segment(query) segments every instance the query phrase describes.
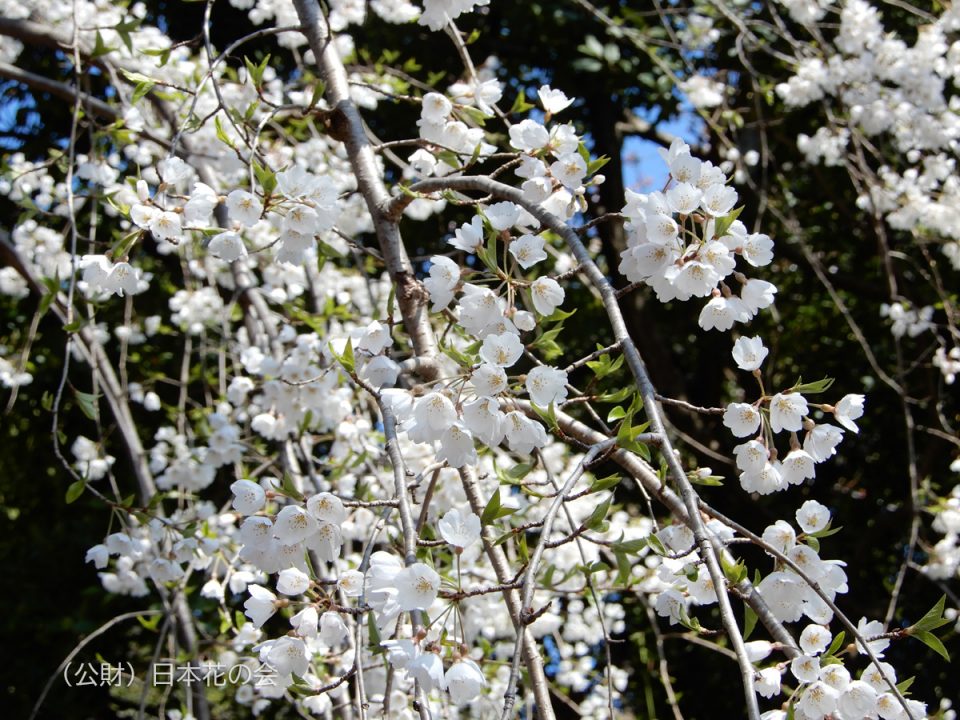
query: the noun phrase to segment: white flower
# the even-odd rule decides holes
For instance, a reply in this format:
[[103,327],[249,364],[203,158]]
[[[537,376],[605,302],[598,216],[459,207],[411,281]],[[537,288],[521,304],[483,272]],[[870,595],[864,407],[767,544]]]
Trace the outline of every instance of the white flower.
[[274,527],[274,533],[281,543],[285,545],[292,545],[301,542],[317,531],[318,527],[317,521],[301,507],[297,505],[288,505],[279,512]]
[[812,456],[802,449],[794,449],[783,460],[781,464],[781,473],[783,478],[788,484],[795,485],[800,484],[806,479],[812,479],[815,475],[815,462]]
[[670,588],[658,594],[655,603],[655,609],[658,615],[662,617],[668,618],[669,624],[673,625],[679,622],[683,611],[686,605],[686,601],[683,595],[673,588]]
[[244,515],[251,515],[257,512],[264,506],[266,498],[264,489],[256,483],[249,480],[242,479],[234,482],[230,487],[234,495],[232,506],[240,513]]
[[802,419],[808,413],[807,401],[800,393],[777,393],[770,401],[770,422],[773,432],[790,431],[799,431],[802,426]]
[[248,227],[255,225],[259,220],[263,211],[263,206],[260,200],[250,192],[235,188],[227,197],[226,204],[231,220]]
[[773,650],[773,645],[770,641],[758,640],[745,643],[745,648],[747,656],[751,663],[757,663],[763,660],[770,655]]
[[158,163],[157,169],[161,179],[164,183],[171,185],[175,185],[189,176],[193,171],[189,164],[188,164],[179,157],[173,156],[164,159]]
[[249,517],[242,523],[240,530],[240,538],[244,545],[257,549],[266,549],[271,544],[273,536],[273,523],[269,518],[257,516]]
[[817,624],[810,624],[802,630],[799,640],[799,644],[802,651],[808,655],[818,655],[826,650],[832,639],[832,635],[828,628]]
[[546,432],[541,424],[530,419],[518,411],[512,411],[506,415],[504,422],[506,442],[510,449],[522,455],[529,455],[534,448],[541,448],[546,444],[547,440]]
[[549,316],[563,303],[565,296],[565,292],[557,282],[551,278],[541,277],[534,281],[531,285],[531,294],[534,307],[539,314],[545,316]]
[[759,412],[753,405],[746,403],[731,403],[726,409],[723,416],[723,424],[737,437],[745,437],[756,434],[759,429],[761,421],[761,416]]
[[521,215],[521,208],[512,202],[504,201],[486,207],[485,212],[487,219],[495,230],[500,231],[511,229],[519,220]]
[[211,254],[227,262],[232,262],[242,257],[247,257],[247,250],[240,236],[236,232],[228,231],[216,235],[209,243],[208,249]]
[[416,563],[399,571],[394,578],[394,583],[397,589],[397,601],[401,610],[405,611],[422,610],[428,609],[436,599],[440,588],[440,576],[430,567],[422,563]]
[[122,297],[125,293],[133,295],[137,292],[139,283],[137,274],[133,267],[125,262],[118,262],[112,268],[107,276],[102,282],[102,287],[106,290],[113,292]]
[[746,321],[749,316],[741,300],[734,297],[727,298],[716,294],[702,309],[698,319],[699,326],[705,330],[717,329],[722,332],[730,330],[737,321]]
[[776,667],[764,668],[759,672],[759,676],[755,683],[756,692],[762,697],[769,698],[776,696],[780,693],[781,677],[780,672]]
[[[507,389],[507,377],[503,368],[496,364],[484,363],[474,370],[471,376],[471,382],[475,391],[479,396],[494,397]],[[498,357],[495,353],[494,357]]]
[[823,462],[835,454],[835,449],[842,439],[843,430],[831,425],[815,425],[812,429],[808,430],[804,437],[803,448],[813,457],[816,462]]
[[479,215],[475,215],[470,222],[462,225],[456,230],[454,237],[447,242],[454,247],[468,253],[476,253],[484,241],[483,220]]
[[767,462],[761,469],[749,471],[742,473],[739,479],[742,487],[746,492],[754,492],[765,495],[784,489],[787,484],[780,471],[780,464]]
[[102,544],[99,544],[89,548],[85,556],[85,562],[90,562],[92,561],[97,569],[101,569],[107,566],[109,559],[109,552],[106,546]]
[[471,512],[464,514],[455,508],[448,511],[438,522],[438,529],[442,538],[451,545],[460,548],[467,547],[480,538],[481,530],[481,524],[479,516]]
[[732,353],[734,360],[740,369],[749,372],[759,369],[763,361],[766,357],[769,351],[763,344],[761,338],[757,337],[750,338],[746,337],[739,337],[734,345]]
[[294,567],[285,569],[279,573],[277,585],[277,591],[283,594],[291,596],[303,594],[310,586],[310,580],[309,575]]
[[449,425],[440,438],[440,449],[437,453],[437,460],[446,461],[452,468],[460,468],[467,464],[477,463],[477,456],[472,435],[462,424],[456,422]]
[[290,618],[290,624],[295,630],[297,635],[301,637],[315,637],[318,632],[318,622],[319,618],[317,609],[314,605],[309,605],[299,612]]
[[681,295],[701,297],[711,296],[713,290],[722,278],[713,266],[695,260],[686,262],[682,266],[672,265],[668,266],[663,274],[664,278],[670,282]]
[[823,529],[829,524],[830,518],[830,512],[828,508],[815,500],[808,500],[796,511],[796,519],[799,526],[804,533],[816,533]]
[[[890,645],[890,640],[886,638],[881,638],[870,641],[870,638],[883,634],[885,629],[882,623],[878,621],[869,621],[863,616],[858,623],[857,629],[860,636],[868,640],[867,646],[877,658],[882,658],[886,649]],[[857,641],[857,649],[860,654],[866,654],[866,649]]]
[[281,195],[290,200],[300,200],[313,194],[318,188],[318,177],[300,165],[295,165],[285,170],[276,173],[277,189]]
[[484,675],[475,662],[469,659],[463,659],[453,664],[445,674],[445,684],[453,703],[458,705],[462,705],[472,702],[477,699],[485,683]]
[[804,582],[793,574],[779,571],[772,573],[763,579],[757,586],[757,590],[768,605],[776,618],[783,622],[797,622],[803,615],[803,602],[806,594]]
[[339,526],[324,522],[321,522],[317,530],[314,534],[307,538],[306,543],[307,548],[314,551],[320,559],[332,562],[336,560],[339,555],[342,544],[342,537]]
[[150,231],[159,239],[176,239],[182,236],[181,218],[179,213],[168,211],[156,213],[150,222],[149,227]]
[[855,433],[859,433],[859,428],[854,421],[863,415],[865,397],[860,394],[848,394],[841,399],[834,408],[834,416],[837,422],[847,429]]
[[304,641],[299,638],[284,636],[272,642],[264,660],[281,676],[294,675],[302,677],[306,674],[309,667],[309,661]]
[[534,315],[527,311],[521,310],[517,310],[514,314],[512,319],[516,328],[522,331],[527,332],[534,330],[536,326],[536,320]]
[[433,123],[442,122],[448,118],[453,109],[453,105],[449,99],[440,93],[430,92],[423,96],[421,112],[421,117],[426,120]]
[[343,592],[348,597],[358,597],[363,593],[364,579],[364,574],[356,570],[347,570],[342,573],[338,581],[338,585]]
[[345,623],[338,612],[329,611],[324,613],[320,616],[319,629],[319,636],[323,643],[330,647],[337,646],[347,638],[349,631]]
[[819,658],[808,655],[800,655],[792,660],[790,666],[791,672],[798,681],[802,683],[808,683],[816,681],[819,677],[820,667],[820,662]]
[[250,597],[244,602],[245,614],[251,621],[255,627],[260,628],[276,611],[277,607],[275,603],[277,597],[271,592],[262,586],[253,584],[248,586]]
[[308,499],[306,504],[307,512],[314,517],[318,521],[338,526],[343,524],[347,517],[347,512],[341,500],[334,495],[328,492],[323,492],[313,495]]
[[701,190],[694,185],[687,182],[680,182],[666,192],[666,196],[670,209],[674,212],[684,215],[688,215],[694,212],[699,205],[703,194]]
[[577,152],[571,152],[563,155],[550,165],[550,171],[554,178],[566,187],[572,191],[576,190],[581,184],[587,172],[587,165],[582,156]]
[[445,684],[443,672],[443,662],[435,652],[425,652],[416,657],[407,664],[406,668],[408,673],[428,692],[434,689],[443,689]]
[[414,418],[417,424],[418,433],[426,433],[428,437],[433,438],[439,437],[446,428],[457,420],[456,410],[451,400],[441,393],[433,392],[418,399],[414,406]]
[[841,694],[848,686],[851,679],[850,672],[841,664],[833,664],[831,663],[821,668],[818,678]]
[[460,278],[460,268],[453,260],[441,255],[431,257],[431,265],[429,271],[429,276],[423,282],[424,287],[428,290],[433,304],[432,311],[437,311],[447,306],[453,299],[456,287]]
[[769,236],[759,233],[753,233],[746,236],[746,240],[741,247],[741,253],[744,259],[751,265],[755,267],[760,267],[765,266],[771,263],[773,258],[773,242]]
[[796,545],[796,533],[790,524],[783,520],[778,520],[774,523],[766,527],[762,535],[762,539],[769,545],[780,552],[787,553]]
[[437,166],[437,160],[433,154],[421,147],[409,156],[408,161],[410,166],[418,176],[427,177],[433,174]]
[[496,447],[502,441],[505,431],[505,415],[499,408],[499,403],[495,398],[481,396],[463,405],[463,422],[472,435],[485,444],[491,447]]
[[538,89],[538,96],[543,107],[546,113],[551,114],[555,114],[560,112],[570,106],[574,100],[568,98],[561,90],[553,89],[548,85],[544,85]]
[[736,458],[737,467],[742,471],[760,471],[766,463],[769,457],[769,453],[766,447],[760,442],[756,440],[752,440],[736,447],[734,451]]
[[867,683],[860,680],[854,680],[847,685],[839,699],[839,708],[844,717],[857,718],[877,717],[877,691]]
[[361,378],[376,388],[387,387],[391,387],[395,385],[400,372],[400,365],[390,358],[384,355],[379,355],[372,358],[361,367],[359,373]]
[[701,206],[708,215],[716,217],[727,215],[733,208],[737,200],[737,193],[733,188],[726,185],[719,184],[715,184],[706,189],[701,200]]
[[509,251],[524,270],[528,269],[537,263],[547,258],[547,255],[544,249],[545,240],[541,237],[527,234],[511,242],[509,246]]
[[549,366],[536,366],[527,375],[525,385],[530,397],[531,401],[539,407],[546,408],[552,403],[559,403],[566,399],[567,395],[566,385],[567,381],[567,373],[559,369]]
[[752,278],[741,286],[741,299],[746,307],[752,314],[756,314],[758,311],[766,308],[773,304],[777,290],[776,286],[766,281]]
[[544,147],[549,143],[549,133],[543,125],[531,119],[524,119],[519,123],[512,125],[509,129],[510,143],[512,147],[524,152],[532,152]]
[[213,188],[203,183],[194,183],[190,199],[183,205],[183,220],[189,225],[206,225],[210,220],[210,215],[215,207],[220,204],[220,197]]
[[486,335],[484,339],[479,353],[481,358],[492,365],[503,367],[509,367],[516,363],[523,353],[523,346],[518,336],[512,333]]
[[830,714],[836,709],[838,698],[838,691],[822,681],[815,681],[808,686],[797,704],[797,708],[803,711],[806,716],[820,718]]

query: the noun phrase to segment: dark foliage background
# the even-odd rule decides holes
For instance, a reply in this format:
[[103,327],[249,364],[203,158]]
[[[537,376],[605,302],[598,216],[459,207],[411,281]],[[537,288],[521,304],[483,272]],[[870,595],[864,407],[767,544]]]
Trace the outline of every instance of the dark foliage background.
[[[609,31],[575,2],[494,2],[486,13],[471,14],[464,25],[481,31],[470,50],[477,61],[496,55],[507,105],[522,88],[530,98],[544,81],[580,99],[565,115],[590,132],[594,154],[612,158],[590,212],[598,214],[623,207],[624,186],[623,143],[638,134],[655,142],[658,128],[629,129],[635,114],[667,120],[681,111],[680,98],[650,59],[652,53],[682,75],[691,62],[710,65],[730,86],[738,116],[717,121],[742,148],[759,147],[762,133],[772,150],[766,169],[753,168],[750,187],[742,186],[743,220],[775,237],[777,259],[767,278],[780,287],[776,312],[760,316],[748,331],[763,336],[770,349],[775,385],[787,386],[797,379],[836,378],[832,396],[866,391],[868,401],[860,435],[847,437],[834,461],[818,467],[817,483],[766,498],[747,497],[734,481],[704,492],[710,503],[757,531],[814,497],[829,506],[845,531],[823,542],[823,556],[847,561],[851,590],[839,604],[855,616],[883,617],[892,584],[903,558],[911,518],[902,399],[874,376],[848,326],[804,256],[802,240],[816,256],[885,368],[893,368],[894,345],[878,306],[890,298],[871,219],[855,208],[856,192],[844,169],[802,166],[796,147],[796,135],[818,128],[819,108],[788,113],[762,90],[788,77],[790,70],[761,52],[752,57],[757,76],[743,73],[729,33],[708,58],[657,48],[667,36],[656,13],[630,10],[631,2],[597,4],[651,40],[648,52]],[[42,320],[30,354],[34,384],[21,390],[0,422],[0,564],[5,582],[0,625],[8,666],[3,675],[5,717],[26,717],[51,674],[80,639],[116,615],[143,607],[143,601],[104,594],[91,565],[82,564],[85,550],[104,538],[110,512],[87,494],[69,508],[63,503],[68,477],[51,452],[51,416],[43,393],[59,381],[65,339],[54,318]],[[728,402],[735,385],[752,388],[750,377],[734,375],[729,360],[730,338],[698,331],[694,303],[661,305],[642,289],[623,298],[623,307],[661,393],[702,406]],[[679,639],[665,645],[687,718],[738,717],[741,702],[735,665]],[[0,147],[42,159],[69,134],[70,104],[12,83],[0,84]],[[389,48],[422,64],[421,77],[443,72],[440,88],[459,78],[459,59],[444,37],[373,21],[356,33],[357,46],[369,52],[368,64]],[[646,614],[637,603],[627,633],[613,649],[619,664],[632,669],[629,711],[639,718],[667,716]],[[903,342],[912,370],[905,379],[918,426],[937,426],[936,412],[958,421],[956,400],[929,365],[930,349],[922,338]],[[950,668],[919,642],[899,642],[887,652],[892,663],[918,677],[911,691],[918,698],[957,697]],[[68,689],[56,678],[39,717],[108,717],[135,706],[138,699],[89,688]],[[152,633],[133,620],[116,625],[78,656],[77,660],[118,659],[149,653]],[[572,359],[608,342],[593,299],[583,290],[572,297],[579,312],[566,322],[566,357]],[[195,41],[202,21],[203,3],[151,2],[148,14],[176,40]],[[943,591],[911,570],[894,624],[908,625],[934,604]],[[917,432],[918,475],[936,490],[953,458],[947,443]],[[668,414],[678,429],[727,457],[734,443],[718,422],[672,410]],[[36,297],[18,303],[0,299],[0,344],[21,347],[36,309]],[[366,120],[384,140],[408,136],[418,110],[385,101]],[[403,227],[411,255],[426,256],[442,247],[450,215]],[[220,1],[213,14],[213,41],[218,48],[254,29],[243,13]],[[62,53],[27,47],[17,64],[36,73],[67,78],[68,64]],[[160,339],[141,350],[151,372],[175,375],[179,350]],[[618,224],[598,225],[599,241],[610,275],[624,285],[615,268],[625,239]],[[294,60],[267,39],[247,46],[243,52],[256,61],[268,52],[280,76],[293,72]],[[67,401],[61,427],[67,438],[92,432],[88,420]],[[906,263],[897,266],[898,280],[917,298],[926,292],[918,272]],[[685,443],[690,459],[733,477],[732,470]],[[19,210],[0,199],[0,230],[11,230]],[[907,33],[914,17],[884,6],[889,21]],[[600,60],[589,52],[588,36],[617,48]],[[915,255],[909,238],[890,235],[895,249]],[[618,502],[638,503],[626,485],[617,494]],[[102,76],[88,79],[95,93],[108,90]],[[141,417],[143,437],[152,436],[154,419]],[[217,717],[229,718],[244,710],[222,706]],[[747,556],[754,567],[769,568],[759,553]],[[703,625],[719,627],[719,620],[704,614]],[[706,153],[719,163],[717,140]],[[955,288],[956,274],[943,268]],[[960,652],[954,637],[947,647]]]

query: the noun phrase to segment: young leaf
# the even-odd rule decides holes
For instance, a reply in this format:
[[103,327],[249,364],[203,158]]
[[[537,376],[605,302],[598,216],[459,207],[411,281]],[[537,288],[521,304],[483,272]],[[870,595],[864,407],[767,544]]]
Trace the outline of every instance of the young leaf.
[[950,657],[948,652],[940,639],[928,631],[924,630],[912,632],[909,634],[922,642],[940,655],[948,662],[950,662]]
[[82,480],[78,480],[70,484],[65,495],[65,502],[68,504],[75,502],[83,493],[86,487],[86,482]]

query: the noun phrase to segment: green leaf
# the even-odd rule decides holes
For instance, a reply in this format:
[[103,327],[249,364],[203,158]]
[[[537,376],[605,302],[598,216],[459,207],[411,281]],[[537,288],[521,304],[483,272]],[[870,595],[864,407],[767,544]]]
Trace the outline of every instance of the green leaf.
[[98,30],[95,37],[95,45],[90,54],[90,59],[95,59],[114,51],[116,48],[106,46],[101,34]]
[[216,134],[217,138],[232,149],[235,149],[235,144],[227,135],[224,130],[219,114],[214,119]]
[[485,526],[493,523],[501,509],[501,501],[499,488],[494,492],[484,509],[481,515],[481,524]]
[[521,89],[518,95],[517,95],[511,108],[509,114],[525,113],[536,106],[526,101],[525,91]]
[[82,495],[86,488],[86,484],[84,480],[78,480],[72,483],[71,483],[66,492],[65,499],[66,504],[70,504],[77,500]]
[[144,628],[151,631],[156,631],[163,614],[161,613],[157,613],[149,616],[137,615],[136,618],[139,624]]
[[308,109],[315,107],[322,98],[325,92],[325,83],[318,80],[315,85]]
[[903,694],[906,695],[908,690],[912,685],[916,679],[915,676],[911,676],[911,677],[901,682],[896,685],[897,689]]
[[75,398],[78,406],[87,418],[92,420],[96,420],[98,415],[98,402],[99,395],[96,395],[74,390]]
[[933,607],[917,622],[908,628],[908,632],[913,634],[917,631],[928,631],[936,629],[950,622],[951,621],[943,617],[946,596],[944,594]]
[[639,554],[642,550],[648,546],[648,538],[641,538],[622,542],[615,543],[610,547],[615,553],[634,554]]
[[610,162],[610,157],[605,155],[598,158],[588,161],[587,168],[587,175],[592,176],[605,166],[606,164]]
[[948,652],[940,639],[928,631],[923,630],[909,632],[911,636],[919,640],[943,657],[948,662],[950,662],[950,657]]
[[482,111],[477,108],[469,106],[462,106],[457,108],[458,112],[464,115],[476,125],[482,128],[489,117]]
[[343,354],[337,354],[331,342],[329,346],[331,353],[340,364],[351,374],[353,374],[355,370],[355,360],[352,342],[352,338],[348,338]]
[[616,486],[619,484],[621,479],[618,473],[606,477],[595,479],[591,484],[589,488],[591,493],[599,492]]
[[119,23],[113,28],[124,44],[131,53],[133,52],[133,48],[131,36],[131,31],[136,30],[143,22],[142,18],[134,18],[128,21]]
[[621,402],[631,395],[634,390],[630,385],[615,392],[603,394],[598,397],[598,401],[603,402],[610,402],[617,403]]
[[829,656],[836,655],[842,647],[846,636],[845,631],[840,631],[834,638],[829,647],[824,655]]
[[134,104],[138,103],[142,98],[146,96],[155,85],[156,83],[151,80],[145,80],[137,83],[131,98],[131,103]]
[[607,422],[610,423],[623,418],[626,416],[626,410],[621,406],[616,406],[609,412],[607,418]]
[[613,497],[612,495],[598,505],[597,505],[584,524],[587,529],[599,531],[605,522],[605,518],[612,504]]
[[373,655],[381,654],[385,654],[385,650],[381,645],[381,641],[378,627],[375,620],[374,613],[370,612],[367,616],[367,625],[369,641],[368,649]]
[[520,463],[515,465],[508,470],[506,472],[507,477],[514,481],[522,480],[533,468],[533,464],[529,463]]
[[726,235],[729,229],[742,212],[745,206],[738,207],[725,216],[716,219],[714,227],[714,237],[718,239]]
[[297,501],[303,501],[305,498],[303,494],[294,486],[291,476],[285,473],[283,476],[281,483],[281,488],[285,495]]
[[558,432],[558,424],[556,416],[555,404],[552,402],[548,408],[544,409],[531,402],[531,406],[538,415],[548,426],[554,433]]
[[756,613],[749,605],[745,605],[743,640],[748,640],[754,629],[758,621],[758,617]]
[[263,190],[265,197],[272,195],[277,185],[276,174],[268,168],[261,166],[258,162],[254,161],[254,170],[257,181]]
[[803,383],[801,377],[797,382],[788,392],[794,392],[806,394],[816,394],[824,392],[832,386],[834,382],[834,378],[825,378],[822,380],[810,383]]

